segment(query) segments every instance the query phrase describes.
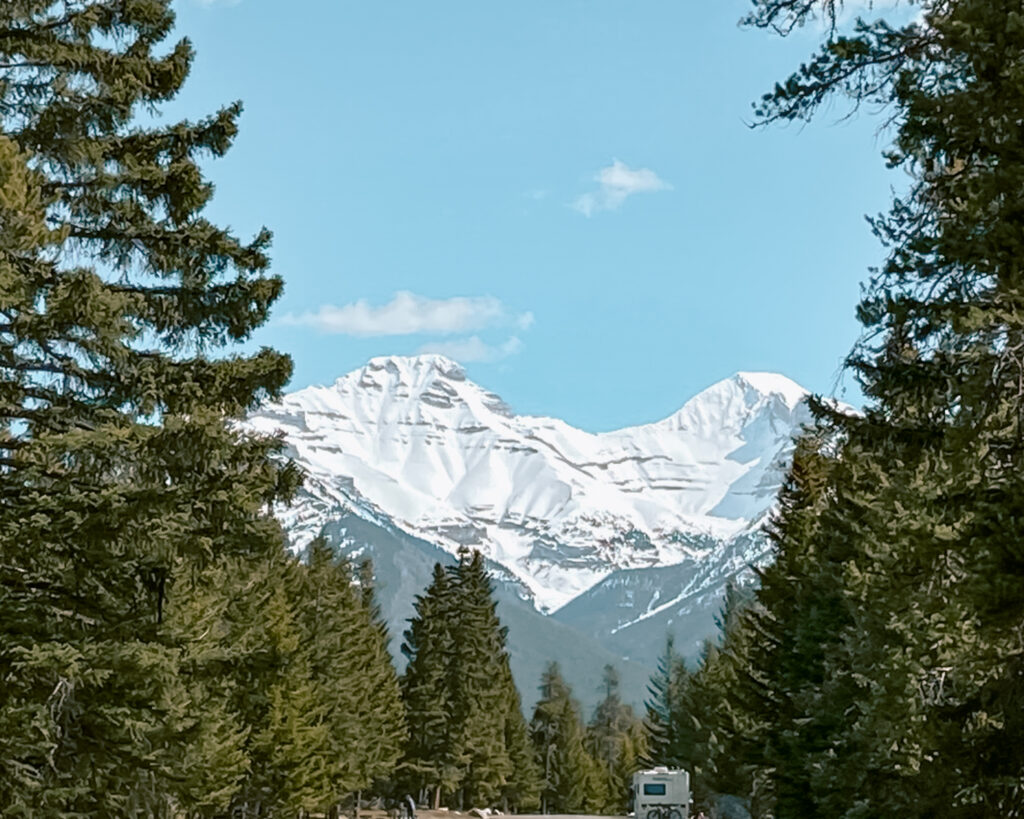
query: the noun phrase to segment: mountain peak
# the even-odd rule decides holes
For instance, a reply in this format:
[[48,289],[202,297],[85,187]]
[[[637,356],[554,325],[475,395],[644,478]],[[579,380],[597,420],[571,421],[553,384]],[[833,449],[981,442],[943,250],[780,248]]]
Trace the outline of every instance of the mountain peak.
[[805,414],[805,400],[809,392],[792,380],[780,374],[765,372],[739,372],[711,385],[686,402],[681,409],[657,425],[703,437],[713,437],[722,433],[739,430],[765,413],[782,416],[785,425],[796,422],[796,416]]
[[741,383],[763,395],[780,395],[791,410],[808,398],[809,393],[806,389],[791,379],[781,374],[769,372],[746,372],[742,371],[737,373],[732,377],[734,381]]
[[264,432],[283,431],[290,455],[307,470],[306,503],[297,514],[303,523],[292,531],[293,541],[301,547],[338,508],[388,521],[400,529],[454,553],[461,545],[476,547],[525,585],[539,606],[549,611],[559,607],[615,569],[674,564],[684,559],[694,538],[713,537],[723,542],[742,533],[772,506],[797,430],[810,419],[802,389],[784,375],[740,372],[704,390],[663,422],[592,435],[555,419],[515,415],[495,395],[469,380],[461,366],[441,354],[376,357],[328,387],[309,387],[254,415],[249,423]]
[[392,365],[409,369],[417,369],[432,368],[442,370],[462,370],[461,365],[443,354],[437,353],[423,353],[414,355],[397,355],[377,356],[369,359],[366,366],[373,368],[384,368]]
[[[438,353],[428,353],[410,356],[382,356],[371,358],[360,372],[374,372],[385,371],[404,381],[419,381],[425,378],[440,377],[455,381],[465,381],[466,377],[464,368],[452,359]],[[351,373],[341,378],[351,377]]]

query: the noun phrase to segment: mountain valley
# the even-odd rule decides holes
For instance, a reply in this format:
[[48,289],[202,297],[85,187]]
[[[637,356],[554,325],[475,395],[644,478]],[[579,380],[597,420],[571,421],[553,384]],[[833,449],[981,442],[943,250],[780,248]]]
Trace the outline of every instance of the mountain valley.
[[280,515],[296,551],[322,532],[340,552],[373,558],[383,611],[392,629],[392,651],[397,654],[414,598],[426,585],[433,562],[452,561],[460,548],[480,549],[495,575],[501,616],[507,625],[514,672],[528,704],[545,661],[558,659],[582,702],[596,701],[601,666],[610,661],[619,667],[627,700],[642,701],[645,683],[671,631],[683,656],[696,657],[704,639],[715,634],[714,619],[729,581],[745,582],[770,553],[763,528],[787,469],[794,436],[810,419],[805,390],[782,375],[740,372],[704,390],[663,421],[599,434],[584,432],[558,419],[516,415],[499,397],[468,380],[462,367],[441,355],[377,358],[327,387],[310,387],[287,395],[250,417],[252,429],[283,434],[287,453],[308,473],[300,499]]

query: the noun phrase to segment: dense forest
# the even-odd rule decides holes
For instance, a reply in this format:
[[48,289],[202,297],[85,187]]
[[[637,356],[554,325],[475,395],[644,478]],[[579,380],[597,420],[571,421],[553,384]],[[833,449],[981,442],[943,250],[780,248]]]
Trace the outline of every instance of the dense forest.
[[[812,57],[757,104],[758,123],[807,120],[833,99],[848,99],[854,108],[880,111],[891,139],[885,161],[905,172],[910,184],[871,225],[888,254],[867,285],[858,308],[864,336],[847,361],[868,399],[863,413],[847,413],[822,400],[816,404],[817,421],[800,442],[772,529],[775,557],[750,600],[733,594],[722,617],[724,639],[708,646],[699,668],[691,672],[674,660],[668,664],[667,726],[662,759],[694,770],[698,803],[711,806],[719,794],[740,795],[756,817],[1020,817],[1024,813],[1024,354],[1024,7],[1004,0],[952,0],[912,3],[905,25],[859,21],[843,34],[840,2],[756,0],[747,23],[787,33],[805,24],[823,27],[825,42]],[[793,242],[809,226],[793,225]]]
[[[213,190],[199,169],[204,158],[224,155],[236,134],[237,103],[196,122],[141,125],[137,116],[176,95],[188,75],[193,52],[187,39],[158,54],[175,21],[168,0],[10,1],[0,7],[0,410],[0,808],[5,816],[286,816],[358,805],[360,794],[393,797],[411,789],[438,804],[531,807],[585,770],[606,800],[621,799],[622,755],[637,739],[636,721],[618,699],[610,670],[606,705],[586,732],[563,685],[529,726],[522,714],[487,573],[477,553],[436,574],[405,637],[409,666],[400,680],[387,649],[389,636],[376,608],[371,566],[350,566],[319,540],[299,559],[290,555],[272,508],[290,499],[301,477],[276,455],[280,442],[244,433],[235,422],[286,384],[292,364],[277,351],[230,352],[266,319],[283,283],[269,272],[267,230],[245,242],[201,216]],[[535,763],[536,744],[543,743],[548,769]]]
[[[738,810],[760,817],[1022,817],[1024,810],[1024,12],[1019,0],[920,0],[900,20],[848,23],[840,0],[754,0],[746,25],[781,32],[818,31],[821,48],[755,106],[758,125],[807,120],[834,99],[882,114],[888,165],[905,171],[909,184],[871,224],[886,253],[856,308],[865,331],[847,363],[867,398],[861,413],[816,400],[816,422],[800,440],[771,530],[776,557],[752,588],[732,588],[698,667],[687,668],[668,643],[642,720],[619,698],[615,668],[606,668],[601,705],[586,720],[555,663],[546,670],[532,718],[523,715],[484,560],[466,551],[452,568],[437,567],[403,638],[404,673],[392,666],[369,565],[351,565],[317,540],[300,559],[290,555],[273,510],[293,497],[302,477],[279,455],[280,441],[245,433],[236,422],[287,384],[292,363],[275,350],[240,351],[281,293],[282,281],[269,272],[269,231],[244,240],[202,216],[213,192],[199,165],[228,151],[237,131],[238,103],[198,120],[163,124],[145,117],[181,90],[194,55],[187,39],[160,50],[175,24],[170,0],[5,0],[0,6],[0,713],[0,811],[5,816],[282,816],[358,808],[360,795],[394,799],[411,792],[423,805],[620,814],[626,812],[629,776],[644,764],[678,765],[692,771],[696,804],[711,813]],[[814,226],[794,224],[792,242]]]

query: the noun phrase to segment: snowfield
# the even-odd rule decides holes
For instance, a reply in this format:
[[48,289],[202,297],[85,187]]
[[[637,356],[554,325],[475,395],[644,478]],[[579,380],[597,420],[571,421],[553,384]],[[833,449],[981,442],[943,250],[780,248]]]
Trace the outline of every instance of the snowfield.
[[[807,391],[783,375],[742,372],[708,387],[663,421],[599,434],[588,433],[557,419],[516,415],[499,397],[468,380],[462,367],[442,355],[376,358],[328,386],[302,389],[252,415],[249,422],[256,431],[284,433],[288,453],[310,474],[303,498],[282,516],[296,548],[301,548],[341,511],[396,528],[453,552],[463,545],[478,549],[519,584],[541,612],[556,612],[617,571],[661,567],[716,558],[728,544],[750,538],[772,507],[791,455],[793,435],[811,419],[805,401]],[[662,609],[679,592],[673,592],[650,609]]]

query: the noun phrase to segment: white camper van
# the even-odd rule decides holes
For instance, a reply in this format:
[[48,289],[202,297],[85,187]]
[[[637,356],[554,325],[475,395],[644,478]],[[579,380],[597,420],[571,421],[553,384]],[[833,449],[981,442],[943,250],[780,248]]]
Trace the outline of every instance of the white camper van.
[[634,773],[632,783],[632,796],[635,819],[688,819],[690,799],[689,773],[684,770],[657,767],[653,769]]

